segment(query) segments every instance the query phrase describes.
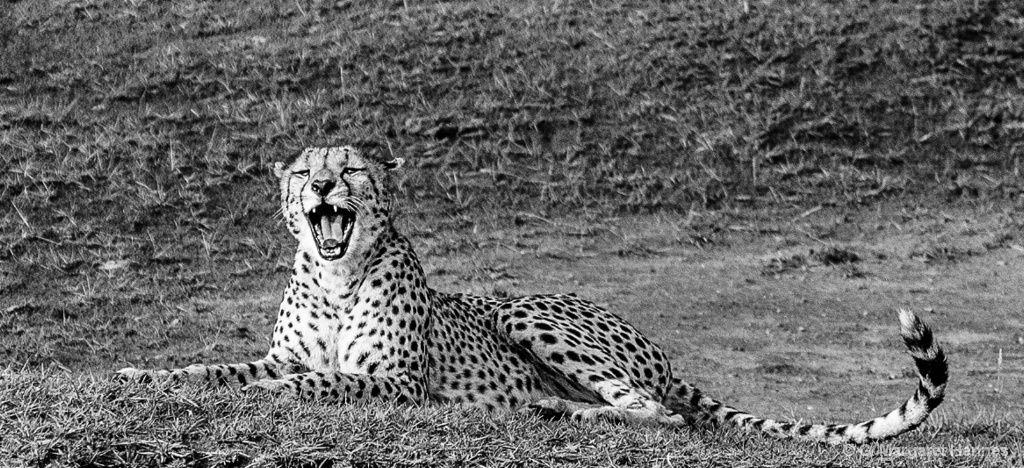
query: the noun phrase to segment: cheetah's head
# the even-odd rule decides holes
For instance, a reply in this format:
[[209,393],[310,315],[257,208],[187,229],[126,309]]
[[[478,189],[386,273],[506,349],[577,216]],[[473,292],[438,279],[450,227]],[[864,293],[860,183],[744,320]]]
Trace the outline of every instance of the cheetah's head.
[[390,223],[391,209],[391,197],[387,190],[387,171],[401,166],[403,159],[381,162],[365,157],[352,147],[310,147],[301,152],[291,165],[286,167],[281,163],[275,164],[275,172],[280,180],[283,213],[290,230],[299,241],[300,249],[315,250],[325,261],[340,260],[348,254],[364,252]]

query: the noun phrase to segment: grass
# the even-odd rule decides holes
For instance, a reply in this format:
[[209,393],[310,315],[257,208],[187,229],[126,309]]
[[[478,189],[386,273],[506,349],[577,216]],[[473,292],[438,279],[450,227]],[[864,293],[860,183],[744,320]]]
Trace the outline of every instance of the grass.
[[748,12],[737,3],[708,1],[687,5],[641,8],[623,1],[604,5],[484,2],[405,5],[314,2],[271,2],[258,6],[191,1],[170,6],[151,2],[94,1],[63,9],[37,2],[13,6],[6,18],[5,135],[8,190],[28,219],[41,219],[40,201],[95,190],[133,197],[122,223],[147,223],[162,210],[228,210],[216,203],[229,188],[267,173],[267,163],[317,140],[346,141],[377,151],[406,154],[416,166],[405,187],[428,203],[458,210],[474,205],[570,210],[580,207],[621,210],[719,208],[738,204],[781,205],[808,200],[850,204],[886,194],[937,192],[953,198],[1017,193],[1023,104],[1017,79],[1020,11],[1012,2],[935,2],[925,6],[847,2],[754,3]]
[[[906,438],[921,453],[907,457],[900,445],[885,443],[861,450],[811,445],[790,445],[732,432],[702,430],[676,431],[654,428],[631,430],[608,424],[550,423],[525,415],[489,415],[454,407],[412,407],[299,404],[189,386],[171,391],[136,385],[126,385],[89,377],[6,370],[4,375],[2,394],[15,397],[0,407],[7,440],[0,448],[5,460],[33,465],[108,466],[331,466],[513,466],[762,466],[783,460],[788,465],[825,466],[857,466],[866,461],[887,466],[995,466],[1012,463],[1022,447],[998,439],[975,446],[965,434],[1007,424],[991,415],[967,425],[935,426]],[[951,452],[950,447],[966,447],[972,454]]]
[[[10,3],[0,7],[0,348],[9,367],[0,377],[0,433],[17,435],[0,442],[0,451],[27,464],[232,466],[353,464],[486,465],[729,464],[914,465],[933,462],[884,451],[904,447],[1008,447],[1019,458],[1021,431],[1014,421],[1019,345],[1012,281],[1020,247],[1020,143],[1024,126],[1024,8],[1011,1],[856,2],[844,1],[751,2],[703,0],[684,3],[496,1],[455,2],[51,0]],[[877,311],[903,302],[932,309],[956,361],[949,411],[918,432],[871,454],[797,445],[728,434],[544,423],[520,416],[485,418],[451,409],[382,409],[309,406],[193,389],[168,392],[108,382],[104,373],[126,364],[150,367],[247,360],[264,353],[293,244],[274,217],[278,202],[270,165],[307,145],[324,142],[352,143],[373,154],[403,156],[411,163],[400,185],[404,228],[413,238],[436,288],[502,295],[571,289],[621,311],[676,356],[688,356],[687,374],[724,397],[763,401],[765,379],[781,388],[775,406],[752,408],[778,415],[810,400],[877,404],[863,395],[899,365],[864,356],[891,355],[896,343],[879,344],[876,327],[892,327]],[[858,367],[840,371],[819,368],[834,351],[854,349]],[[998,461],[955,456],[932,464],[977,466]],[[822,395],[806,389],[839,382],[848,390]],[[709,267],[715,275],[677,268],[678,262]]]

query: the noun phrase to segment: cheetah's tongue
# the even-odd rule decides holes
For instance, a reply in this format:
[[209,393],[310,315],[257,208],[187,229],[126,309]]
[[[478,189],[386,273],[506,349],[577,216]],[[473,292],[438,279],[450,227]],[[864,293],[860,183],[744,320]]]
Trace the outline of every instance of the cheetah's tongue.
[[323,238],[322,247],[326,249],[332,249],[338,247],[344,235],[344,227],[342,221],[343,217],[339,215],[324,215],[321,219],[321,229]]

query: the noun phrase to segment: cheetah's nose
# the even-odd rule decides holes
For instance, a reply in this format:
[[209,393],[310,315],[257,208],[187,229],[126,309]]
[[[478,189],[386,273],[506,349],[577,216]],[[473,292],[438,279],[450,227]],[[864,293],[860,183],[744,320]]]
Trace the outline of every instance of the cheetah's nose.
[[320,196],[324,196],[329,193],[335,184],[332,180],[328,179],[319,179],[311,182],[311,189],[315,194]]

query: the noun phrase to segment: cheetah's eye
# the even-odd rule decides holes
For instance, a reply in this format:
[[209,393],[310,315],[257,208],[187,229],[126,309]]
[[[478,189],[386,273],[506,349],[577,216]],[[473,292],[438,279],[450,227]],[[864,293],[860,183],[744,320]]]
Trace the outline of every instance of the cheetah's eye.
[[309,175],[309,170],[307,169],[303,169],[305,170],[298,170],[291,173],[295,176],[297,176],[304,177]]
[[359,168],[347,167],[342,170],[342,174],[345,175],[360,173],[365,172],[367,168]]

